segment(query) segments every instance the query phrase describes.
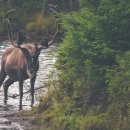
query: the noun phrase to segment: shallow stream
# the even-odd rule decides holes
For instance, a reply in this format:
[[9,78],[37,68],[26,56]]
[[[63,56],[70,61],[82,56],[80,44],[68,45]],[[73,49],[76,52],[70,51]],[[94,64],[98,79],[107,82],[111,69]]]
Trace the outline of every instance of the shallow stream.
[[[12,113],[18,111],[19,100],[19,96],[15,97],[17,98],[12,98],[13,95],[18,95],[19,93],[18,87],[18,83],[17,82],[15,83],[9,87],[8,96],[9,96],[8,101],[8,105],[3,105],[3,88],[1,85],[0,92],[0,130],[24,130],[20,125],[18,122],[13,122],[10,120],[6,119],[6,115],[9,113]],[[54,65],[56,58],[55,59],[56,51],[57,46],[50,46],[49,48],[41,51],[39,58],[40,65],[35,84],[35,88],[39,88],[40,87],[45,86],[45,84],[48,79],[48,77],[49,73],[55,69],[54,66]],[[30,93],[25,93],[23,97],[23,110],[27,110],[30,109]],[[41,89],[37,89],[35,92],[35,106],[38,102],[38,100],[37,99],[45,93],[46,89],[47,88],[43,88]],[[6,49],[10,47],[9,43],[5,41],[1,44],[0,45],[0,62],[1,60],[2,55]],[[29,91],[30,87],[29,80],[26,80],[24,84],[24,92],[25,92]],[[1,62],[0,64],[1,66]]]

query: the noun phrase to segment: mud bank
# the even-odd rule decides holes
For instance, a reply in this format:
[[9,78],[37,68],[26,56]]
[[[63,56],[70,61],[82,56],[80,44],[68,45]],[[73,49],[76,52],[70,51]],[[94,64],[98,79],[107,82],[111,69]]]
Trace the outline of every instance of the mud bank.
[[[4,118],[6,122],[6,127],[4,128],[9,128],[4,130],[38,130],[38,126],[32,125],[32,123],[34,119],[36,116],[36,115],[31,116],[29,115],[24,114],[28,112],[26,111],[27,112],[23,111],[18,111],[16,112],[8,113],[4,115],[3,114],[3,118]],[[5,126],[5,122],[3,122],[4,124]],[[1,126],[0,129],[1,130]]]

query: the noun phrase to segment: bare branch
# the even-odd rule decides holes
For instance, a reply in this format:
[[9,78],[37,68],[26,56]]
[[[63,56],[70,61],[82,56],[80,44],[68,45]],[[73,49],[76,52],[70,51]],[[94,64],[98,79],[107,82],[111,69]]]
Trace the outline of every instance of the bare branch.
[[[8,97],[15,98],[21,95],[19,94],[13,94],[12,96],[8,96]],[[40,86],[42,87],[35,88],[34,91],[44,88],[46,87],[44,86]],[[22,93],[25,94],[30,93],[30,90],[27,91]]]
[[49,8],[52,12],[56,14],[56,13],[60,13],[60,11],[57,5],[55,5],[49,4]]

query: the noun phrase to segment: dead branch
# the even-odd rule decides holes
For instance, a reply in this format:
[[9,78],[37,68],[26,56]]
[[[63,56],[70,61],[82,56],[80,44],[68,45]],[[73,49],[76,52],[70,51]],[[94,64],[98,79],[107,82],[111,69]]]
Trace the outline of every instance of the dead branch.
[[[21,95],[19,94],[13,94],[12,96],[8,96],[8,97],[15,98]],[[35,88],[34,91],[44,88],[46,86],[40,86],[42,87]],[[30,93],[30,90],[29,90],[25,92],[22,93],[25,94]]]

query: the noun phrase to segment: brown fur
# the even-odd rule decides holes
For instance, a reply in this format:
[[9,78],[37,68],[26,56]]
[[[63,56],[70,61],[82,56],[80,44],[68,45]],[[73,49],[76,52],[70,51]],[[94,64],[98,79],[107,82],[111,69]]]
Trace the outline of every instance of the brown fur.
[[[21,50],[21,49],[14,47],[10,47],[12,48],[7,49],[3,55],[2,58],[1,70],[4,72],[5,70],[5,72],[12,80],[16,81],[20,80],[18,78],[18,70],[23,70],[23,71],[25,74],[27,70],[25,69],[27,69],[26,64],[26,60],[24,55],[22,51]],[[33,56],[35,52],[34,50],[37,50],[34,48],[37,48],[33,45],[27,44],[29,45],[22,45],[22,47],[27,48],[31,55]],[[25,80],[30,77],[26,76],[28,75],[24,76],[24,80]]]

